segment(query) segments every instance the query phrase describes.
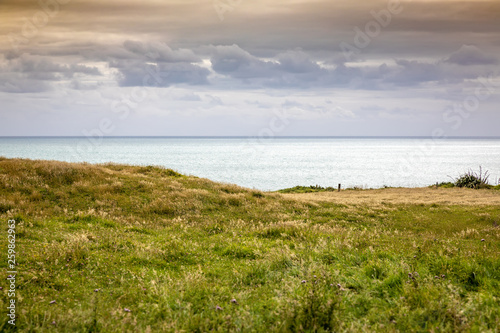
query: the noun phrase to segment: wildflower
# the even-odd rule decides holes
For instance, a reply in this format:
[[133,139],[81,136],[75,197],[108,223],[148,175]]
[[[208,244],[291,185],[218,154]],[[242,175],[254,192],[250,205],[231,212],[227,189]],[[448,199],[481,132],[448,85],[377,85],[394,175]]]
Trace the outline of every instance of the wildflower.
[[484,242],[485,240],[486,239],[481,239],[481,242]]
[[216,311],[222,311],[223,309],[219,306],[217,304],[216,309]]
[[94,289],[94,292],[99,292],[100,291],[99,287],[98,289]]
[[233,300],[232,298],[230,302],[234,304],[238,304],[237,300],[233,298]]
[[50,304],[55,304],[56,302],[57,301],[53,300],[48,303]]
[[302,280],[301,283],[304,284],[308,281],[305,280]]
[[440,276],[443,278],[443,280],[446,276],[444,274]]
[[127,312],[131,312],[131,310],[127,308],[124,308],[124,311]]

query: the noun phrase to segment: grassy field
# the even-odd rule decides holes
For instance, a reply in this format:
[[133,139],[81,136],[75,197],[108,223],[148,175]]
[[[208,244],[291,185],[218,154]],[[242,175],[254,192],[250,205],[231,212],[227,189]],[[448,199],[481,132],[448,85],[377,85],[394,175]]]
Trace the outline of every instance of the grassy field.
[[[0,215],[4,228],[0,249],[4,253],[3,268],[7,271],[7,220],[16,219],[17,293],[17,330],[24,332],[209,332],[377,332],[498,332],[500,323],[500,191],[493,189],[478,190],[450,188],[396,189],[285,194],[263,192],[181,175],[171,170],[153,167],[75,164],[0,158]],[[0,282],[1,331],[9,330],[6,313],[8,281]]]

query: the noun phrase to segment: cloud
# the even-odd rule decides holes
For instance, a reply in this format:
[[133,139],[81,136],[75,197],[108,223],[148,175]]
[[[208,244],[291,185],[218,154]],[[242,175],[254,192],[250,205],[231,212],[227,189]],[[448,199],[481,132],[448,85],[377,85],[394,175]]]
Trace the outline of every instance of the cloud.
[[311,60],[309,55],[302,51],[289,51],[280,54],[276,57],[280,65],[279,67],[282,71],[290,73],[318,73],[322,71],[321,67],[315,62]]
[[246,79],[258,77],[264,77],[272,75],[276,65],[274,63],[267,61],[263,61],[244,50],[237,45],[234,44],[229,46],[224,45],[214,46],[213,48],[213,55],[211,59],[212,68],[216,72],[222,74],[226,74],[236,78]]
[[485,53],[475,46],[471,45],[463,45],[459,50],[453,53],[450,57],[445,60],[447,62],[456,64],[464,66],[477,65],[493,65],[499,62],[498,58],[491,55]]
[[136,86],[163,87],[168,87],[175,84],[204,85],[209,83],[208,78],[210,71],[196,63],[201,63],[202,59],[191,50],[185,49],[178,49],[174,50],[164,43],[145,43],[137,41],[128,40],[123,43],[123,49],[130,54],[128,57],[113,58],[109,59],[109,66],[118,69],[118,84],[123,87]]
[[416,84],[434,81],[440,81],[445,77],[442,68],[438,65],[434,63],[425,63],[414,60],[396,60],[397,68],[390,69],[389,74],[385,80],[385,82],[389,82],[401,85],[414,85]]
[[26,54],[19,55],[21,56],[6,59],[5,63],[0,68],[0,79],[4,83],[0,85],[0,91],[19,93],[27,92],[25,93],[41,92],[51,90],[52,88],[48,81],[56,82],[71,79],[77,74],[92,76],[98,76],[102,75],[98,68],[75,63],[69,64],[58,63],[50,58],[43,57]]
[[301,51],[287,51],[273,56],[272,59],[263,59],[251,54],[237,45],[234,44],[229,46],[221,45],[212,47],[212,55],[211,59],[212,69],[216,72],[231,78],[241,80],[243,83],[255,86],[279,88],[278,89],[294,87],[300,87],[305,88],[320,82],[323,76],[328,72],[322,68],[305,53]]
[[18,75],[8,74],[2,74],[2,78],[0,81],[0,91],[4,92],[13,93],[36,93],[48,91],[52,89],[51,85],[44,80],[35,79],[23,77],[19,77]]
[[[106,74],[108,81],[113,78],[120,87],[144,86],[151,87],[169,87],[175,85],[211,85],[215,88],[226,89],[270,88],[279,90],[290,89],[339,88],[359,90],[389,90],[401,87],[419,86],[434,82],[447,83],[457,83],[487,75],[491,72],[491,65],[484,63],[493,61],[481,53],[474,47],[463,48],[447,57],[433,61],[424,61],[408,59],[399,59],[376,66],[369,63],[359,62],[355,64],[344,63],[324,66],[311,54],[299,49],[280,52],[264,58],[252,54],[238,45],[211,45],[206,48],[210,53],[210,62],[204,62],[202,54],[197,54],[195,50],[183,49],[172,49],[166,43],[155,44],[126,40],[121,47],[122,53],[114,46],[100,51],[101,56],[105,54],[119,54],[119,56],[108,58],[109,68],[114,70],[114,78]],[[94,84],[77,84],[78,79],[74,75],[93,76],[104,75],[99,68],[85,64],[95,58],[84,60],[80,63],[67,63],[66,57],[59,57],[62,61],[56,61],[54,57],[24,54],[18,57],[5,60],[5,64],[0,71],[14,73],[21,79],[57,82],[72,79],[71,88],[76,89],[90,89],[99,86]],[[481,63],[476,66],[463,66],[471,63]],[[49,86],[37,85],[38,89]]]
[[26,54],[23,54],[16,58],[9,59],[8,62],[7,68],[4,68],[4,71],[16,72],[19,73],[58,73],[63,74],[67,77],[71,77],[76,73],[81,73],[91,75],[101,75],[100,71],[95,67],[91,67],[79,64],[62,64],[43,57]]
[[118,67],[119,72],[118,79],[119,85],[123,87],[134,86],[167,87],[175,84],[204,85],[208,84],[208,76],[211,72],[207,69],[190,63],[161,63],[155,64],[134,61],[130,62],[121,62]]
[[[395,119],[401,113],[424,118],[426,110],[436,110],[437,115],[450,100],[461,100],[474,88],[478,78],[492,74],[498,81],[500,45],[500,1],[438,0],[401,2],[403,12],[394,16],[360,53],[354,61],[346,62],[339,46],[340,42],[353,43],[356,26],[363,30],[374,18],[371,13],[387,9],[388,0],[354,1],[259,0],[232,2],[233,10],[225,13],[224,22],[220,21],[211,1],[179,0],[135,2],[127,0],[73,2],[59,6],[58,11],[14,52],[8,34],[23,35],[23,26],[42,10],[38,1],[0,0],[0,29],[8,37],[0,40],[0,91],[2,112],[21,113],[36,106],[42,116],[50,117],[58,105],[57,115],[79,113],[78,105],[82,106],[82,119],[89,117],[88,104],[94,103],[94,116],[98,118],[110,109],[97,95],[113,96],[106,99],[115,101],[131,94],[137,86],[158,87],[144,102],[135,103],[142,114],[155,113],[165,115],[172,110],[182,115],[190,113],[209,117],[224,114],[239,119],[245,117],[244,126],[278,108],[285,107],[299,117],[314,119],[325,129],[336,121],[357,122],[370,112],[374,122],[353,130],[373,133],[384,128],[390,131],[404,131],[403,127],[386,125],[387,119],[376,123],[376,110],[362,110],[361,105],[375,105],[381,108],[380,116]],[[481,103],[481,110],[495,113],[498,95]],[[84,96],[85,107],[75,102],[73,97],[65,99],[60,96]],[[245,132],[227,123],[219,125],[236,133]],[[199,121],[200,131],[204,131],[205,122]],[[12,93],[35,93],[22,96]],[[187,124],[197,122],[194,116]],[[181,133],[183,128],[171,125]],[[317,131],[315,126],[305,133]],[[331,115],[332,123],[324,121]],[[131,121],[130,129],[138,125]],[[324,102],[329,97],[335,102]]]
[[335,66],[323,67],[309,54],[303,51],[287,51],[263,59],[256,56],[236,45],[229,46],[213,46],[213,54],[211,60],[213,70],[219,74],[235,80],[239,80],[240,84],[255,87],[270,87],[276,89],[285,89],[294,88],[298,89],[340,87],[353,89],[384,90],[407,86],[416,86],[433,82],[447,83],[452,82],[456,83],[468,79],[474,79],[488,74],[492,68],[462,68],[449,61],[453,56],[433,61],[424,61],[408,59],[399,59],[376,66],[360,62],[355,66],[342,63]]
[[184,49],[172,50],[169,46],[164,43],[152,43],[154,42],[146,43],[135,41],[128,40],[124,42],[124,48],[129,51],[141,58],[157,62],[186,62],[193,63],[200,62],[202,59],[195,55],[192,50]]

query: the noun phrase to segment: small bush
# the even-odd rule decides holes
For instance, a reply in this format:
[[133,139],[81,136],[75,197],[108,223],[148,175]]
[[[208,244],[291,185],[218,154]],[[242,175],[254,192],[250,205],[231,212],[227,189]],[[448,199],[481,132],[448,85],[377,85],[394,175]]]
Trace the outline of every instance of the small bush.
[[470,169],[467,173],[461,175],[456,179],[454,183],[456,187],[477,189],[482,188],[488,188],[491,186],[488,184],[489,172],[487,171],[483,173],[481,166],[478,173]]

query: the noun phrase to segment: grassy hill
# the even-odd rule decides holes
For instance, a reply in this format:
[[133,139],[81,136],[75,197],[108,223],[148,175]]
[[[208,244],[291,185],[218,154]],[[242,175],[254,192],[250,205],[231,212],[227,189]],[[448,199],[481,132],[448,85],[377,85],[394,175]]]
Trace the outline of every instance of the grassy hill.
[[[17,293],[17,327],[18,331],[101,332],[216,331],[275,332],[381,331],[385,332],[432,331],[454,332],[459,331],[496,332],[500,324],[500,190],[445,189],[393,189],[285,194],[263,192],[181,175],[169,169],[108,164],[96,165],[0,158],[0,218],[4,225],[0,251],[7,255],[7,219],[16,219]],[[8,282],[0,282],[0,307],[6,310]],[[0,322],[0,331],[10,329],[5,312]]]

